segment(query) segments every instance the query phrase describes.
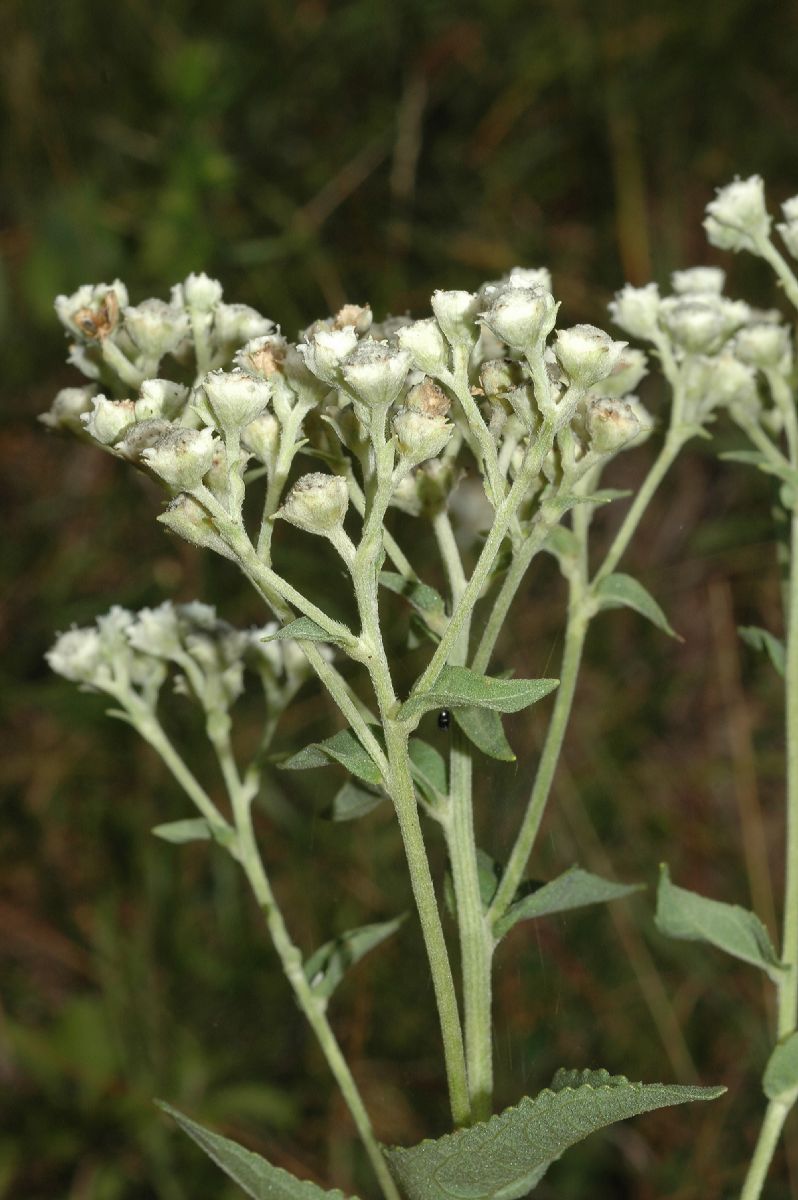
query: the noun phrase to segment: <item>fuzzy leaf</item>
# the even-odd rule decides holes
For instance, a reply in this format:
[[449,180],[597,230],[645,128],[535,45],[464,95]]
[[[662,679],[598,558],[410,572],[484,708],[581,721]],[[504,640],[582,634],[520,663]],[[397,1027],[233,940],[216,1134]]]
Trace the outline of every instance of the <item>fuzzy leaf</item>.
[[792,1104],[798,1093],[798,1032],[793,1032],[776,1045],[768,1061],[763,1078],[764,1092],[769,1099],[780,1100]]
[[752,912],[739,906],[711,899],[672,884],[667,866],[662,864],[658,889],[655,922],[659,930],[667,936],[678,939],[706,942],[743,961],[763,969],[776,983],[781,979],[784,968],[779,960],[766,929],[760,919]]
[[410,738],[408,745],[414,780],[427,799],[434,804],[447,795],[448,789],[446,764],[442,756],[433,746],[419,738]]
[[410,719],[437,708],[478,707],[500,712],[516,712],[533,704],[548,694],[558,686],[558,679],[504,679],[482,675],[462,666],[444,666],[433,688],[426,691],[412,694],[399,710],[400,719]]
[[500,939],[518,922],[625,897],[644,888],[641,884],[622,884],[599,877],[576,866],[572,866],[556,879],[543,885],[513,903],[495,927],[495,936]]
[[434,588],[417,580],[411,580],[397,573],[384,571],[379,574],[379,582],[389,590],[404,597],[417,613],[421,615],[429,627],[438,634],[442,634],[448,623],[444,600]]
[[489,709],[470,707],[454,708],[453,713],[454,720],[465,735],[477,748],[490,757],[500,761],[511,762],[516,761],[516,757],[506,737],[500,714]]
[[548,534],[541,548],[555,557],[560,561],[577,561],[579,553],[579,541],[573,530],[563,525],[559,524],[553,527]]
[[158,825],[151,830],[156,837],[173,844],[183,844],[194,841],[211,839],[212,834],[207,821],[203,818],[195,818],[174,821]]
[[270,642],[276,640],[296,640],[313,641],[344,645],[351,645],[355,643],[355,637],[337,639],[308,617],[303,616],[292,621],[283,626],[273,633],[262,638],[262,642]]
[[331,808],[325,815],[335,822],[343,822],[357,819],[368,814],[381,804],[385,799],[384,794],[362,788],[348,779],[340,789],[333,800]]
[[607,575],[599,584],[595,594],[601,609],[607,609],[621,607],[629,607],[641,614],[664,632],[675,638],[679,637],[671,627],[661,607],[642,584],[628,575],[621,573]]
[[340,1190],[325,1190],[308,1181],[301,1181],[283,1169],[275,1167],[259,1155],[218,1134],[206,1129],[163,1101],[155,1101],[159,1108],[173,1118],[184,1132],[238,1185],[254,1200],[346,1200]]
[[784,676],[786,655],[784,643],[767,630],[756,626],[738,627],[738,633],[743,642],[755,650],[766,652],[773,666],[780,676]]
[[798,482],[798,474],[786,463],[774,462],[759,451],[753,450],[739,450],[720,453],[719,458],[724,461],[737,462],[756,467],[764,473],[774,476],[789,484],[795,486]]
[[726,1089],[634,1083],[622,1076],[611,1076],[605,1071],[559,1071],[550,1088],[485,1122],[434,1140],[427,1140],[409,1149],[393,1148],[386,1151],[392,1173],[410,1200],[515,1200],[526,1195],[564,1151],[595,1131],[629,1117],[676,1104],[716,1098]]
[[281,769],[296,770],[327,766],[333,761],[338,762],[358,778],[368,783],[379,785],[382,781],[381,774],[377,766],[352,732],[348,730],[342,730],[324,741],[312,743],[278,765]]
[[321,998],[328,999],[342,980],[348,969],[396,931],[405,919],[404,914],[390,921],[366,925],[346,932],[316,950],[304,964],[304,972],[315,994]]

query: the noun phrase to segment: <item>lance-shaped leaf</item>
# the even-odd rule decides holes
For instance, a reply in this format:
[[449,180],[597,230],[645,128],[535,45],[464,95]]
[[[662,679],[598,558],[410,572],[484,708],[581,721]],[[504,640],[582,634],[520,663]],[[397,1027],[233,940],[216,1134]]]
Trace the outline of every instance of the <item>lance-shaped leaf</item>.
[[766,1096],[772,1100],[778,1100],[792,1105],[798,1095],[798,1032],[793,1032],[776,1045],[768,1061],[763,1078],[763,1086]]
[[759,451],[753,450],[737,450],[720,453],[719,458],[724,461],[737,462],[756,467],[764,473],[774,476],[793,486],[798,485],[798,474],[790,467],[789,463],[771,459]]
[[738,633],[743,642],[755,650],[764,651],[768,656],[773,666],[780,676],[784,677],[786,655],[784,643],[769,631],[757,626],[738,627]]
[[208,840],[212,836],[210,826],[205,818],[196,818],[173,821],[153,827],[152,832],[155,836],[165,841],[175,844],[182,844],[199,840]]
[[369,924],[346,932],[316,950],[304,964],[304,972],[315,994],[320,998],[329,999],[349,968],[355,964],[369,952],[393,934],[405,919],[406,913],[386,922]]
[[484,1122],[435,1140],[427,1140],[409,1149],[393,1148],[386,1151],[390,1168],[409,1200],[515,1200],[526,1195],[564,1151],[595,1131],[629,1117],[676,1104],[717,1098],[726,1088],[634,1083],[622,1076],[611,1076],[605,1071],[558,1071],[549,1089]]
[[572,866],[556,879],[539,887],[512,904],[504,915],[497,923],[494,930],[495,936],[500,940],[517,922],[622,898],[645,888],[642,884],[623,884],[608,880],[586,871],[576,866]]
[[448,793],[447,771],[445,761],[441,755],[433,746],[421,739],[416,737],[409,739],[408,747],[414,781],[427,800],[434,805],[442,800]]
[[613,573],[603,578],[595,589],[595,596],[601,609],[628,607],[645,617],[664,632],[673,637],[681,640],[670,625],[661,607],[642,584],[627,574]]
[[466,707],[453,709],[454,719],[467,738],[480,750],[488,756],[500,761],[511,762],[516,761],[516,757],[506,737],[500,714],[490,709],[482,709],[474,707]]
[[183,1131],[253,1200],[346,1200],[341,1190],[325,1190],[310,1181],[301,1181],[283,1169],[274,1166],[259,1155],[193,1121],[163,1101],[156,1101],[158,1107],[174,1119]]
[[289,640],[323,642],[340,646],[344,648],[355,648],[358,639],[353,635],[336,637],[325,630],[310,618],[303,616],[292,621],[281,627],[273,633],[262,638],[262,642],[270,642],[276,640]]
[[659,930],[666,935],[678,939],[706,942],[741,960],[763,969],[775,983],[779,981],[785,968],[779,960],[766,929],[760,919],[752,912],[739,906],[711,899],[675,885],[671,882],[667,866],[662,864],[658,889],[655,922]]
[[486,676],[460,666],[444,666],[435,684],[429,690],[413,693],[399,709],[400,719],[411,719],[437,708],[477,707],[505,713],[519,711],[537,702],[558,686],[559,681],[554,679],[511,679]]
[[444,600],[436,590],[428,585],[416,580],[411,580],[395,572],[382,571],[379,576],[379,582],[389,590],[405,598],[415,611],[421,616],[428,627],[440,637],[448,624]]
[[324,741],[312,743],[278,765],[281,769],[296,770],[327,766],[332,762],[337,762],[363,781],[376,785],[382,783],[382,777],[378,767],[359,741],[350,730],[342,730]]
[[340,822],[354,820],[368,814],[381,804],[386,799],[385,794],[375,790],[370,790],[361,787],[348,779],[339,790],[333,799],[331,808],[323,814],[333,821]]

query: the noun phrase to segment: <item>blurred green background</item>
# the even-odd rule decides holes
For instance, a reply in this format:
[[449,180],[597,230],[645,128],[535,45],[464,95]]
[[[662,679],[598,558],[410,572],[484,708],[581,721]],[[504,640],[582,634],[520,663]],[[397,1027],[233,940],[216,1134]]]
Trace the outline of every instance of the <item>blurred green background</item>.
[[[102,703],[49,676],[41,658],[54,632],[119,602],[132,606],[202,596],[235,622],[263,619],[235,572],[163,537],[151,488],[110,459],[45,434],[33,419],[71,381],[51,298],[84,282],[123,277],[135,302],[202,268],[221,277],[228,298],[252,303],[291,333],[346,301],[370,300],[376,312],[424,312],[433,286],[472,287],[516,264],[551,266],[565,321],[605,322],[605,303],[624,280],[665,282],[673,267],[721,259],[706,248],[699,221],[713,189],[736,174],[763,173],[773,205],[797,191],[798,8],[773,1],[540,0],[352,2],[2,0],[0,35],[3,92],[1,222],[3,597],[0,611],[3,803],[0,914],[0,1196],[15,1200],[177,1200],[238,1195],[151,1107],[158,1094],[300,1174],[368,1196],[370,1184],[353,1133],[232,867],[201,847],[171,848],[148,835],[152,824],[184,814],[182,801],[156,761],[102,714]],[[562,771],[533,872],[543,878],[572,863],[652,883],[664,857],[682,884],[746,905],[769,881],[746,873],[743,850],[763,824],[779,895],[782,764],[778,681],[736,643],[737,622],[781,628],[771,489],[697,445],[682,459],[655,502],[627,564],[659,597],[685,642],[668,643],[631,614],[606,615],[594,628]],[[758,1081],[767,1046],[762,985],[752,970],[653,933],[648,898],[517,929],[498,963],[496,1040],[501,1104],[544,1086],[558,1065],[599,1065],[637,1077],[726,1082],[729,1096],[705,1109],[673,1110],[600,1134],[566,1157],[535,1195],[695,1199],[733,1194],[762,1110]],[[446,1126],[430,988],[413,928],[406,926],[337,995],[332,1014],[382,1137],[406,1143]],[[350,925],[391,915],[408,904],[395,829],[383,814],[343,827],[320,819],[322,780],[313,773],[273,798],[279,819],[263,821],[265,852],[297,937],[307,949]],[[482,772],[481,841],[499,857],[508,846],[542,735],[545,709],[509,723],[521,766]],[[562,590],[547,567],[536,570],[503,643],[504,664],[541,675],[558,660]],[[329,711],[309,688],[283,732],[293,746],[328,726]],[[779,1153],[769,1197],[798,1196],[798,1138],[792,1125],[788,1154]],[[770,282],[755,261],[725,263],[750,300],[773,303]],[[616,465],[618,485],[639,479],[653,450],[648,444]]]

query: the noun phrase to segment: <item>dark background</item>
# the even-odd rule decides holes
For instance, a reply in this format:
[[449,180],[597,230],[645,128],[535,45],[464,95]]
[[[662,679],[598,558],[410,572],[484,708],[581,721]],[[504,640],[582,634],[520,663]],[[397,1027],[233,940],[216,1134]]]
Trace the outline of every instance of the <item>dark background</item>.
[[[71,381],[51,300],[84,282],[123,277],[135,303],[202,267],[222,279],[228,298],[252,303],[290,333],[344,302],[369,300],[376,311],[424,313],[432,287],[472,287],[518,263],[551,267],[564,321],[606,324],[605,303],[624,280],[665,282],[673,267],[722,260],[705,246],[700,219],[715,186],[756,171],[766,176],[772,207],[798,189],[794,150],[798,113],[798,16],[794,3],[595,0],[352,2],[2,0],[0,20],[3,95],[1,221],[3,601],[0,617],[3,753],[0,1033],[0,1196],[15,1200],[171,1200],[239,1194],[151,1106],[157,1094],[303,1175],[367,1196],[370,1185],[347,1118],[290,997],[233,866],[197,846],[177,850],[150,837],[151,825],[184,814],[183,802],[157,762],[103,713],[103,703],[50,676],[41,658],[55,631],[90,619],[116,601],[132,606],[201,596],[243,624],[263,618],[235,572],[163,537],[155,492],[114,460],[45,434],[33,419]],[[533,873],[546,879],[572,862],[653,884],[662,858],[684,885],[745,905],[769,892],[765,874],[746,870],[743,850],[763,825],[780,893],[782,758],[779,681],[735,639],[738,622],[782,628],[770,485],[694,445],[671,473],[625,563],[656,593],[685,642],[669,642],[630,613],[607,614],[593,628],[573,724]],[[734,1193],[756,1132],[767,1042],[763,980],[706,949],[662,940],[651,928],[652,892],[637,901],[518,928],[498,960],[496,1046],[501,1105],[544,1087],[557,1065],[600,1066],[638,1078],[727,1083],[729,1095],[711,1106],[671,1110],[600,1134],[564,1158],[536,1195],[705,1198]],[[446,1116],[432,998],[411,924],[343,986],[331,1010],[382,1137],[405,1143],[444,1129]],[[307,949],[349,926],[396,913],[408,900],[396,831],[386,814],[341,827],[319,818],[327,778],[291,778],[280,820],[263,822],[264,850],[296,936]],[[553,670],[560,646],[562,588],[547,566],[535,570],[501,648],[503,663],[531,675]],[[521,765],[480,775],[481,841],[501,857],[531,778],[546,712],[509,722]],[[325,704],[309,688],[283,729],[286,747],[331,727]],[[764,305],[778,300],[760,263],[728,260],[733,289]],[[798,1143],[790,1124],[792,1154],[779,1153],[769,1197],[798,1196]],[[655,450],[651,443],[616,464],[616,483],[638,480]],[[189,742],[196,730],[178,708],[174,718]],[[313,550],[299,546],[293,569],[306,570]],[[602,516],[599,533],[617,522],[621,507]]]

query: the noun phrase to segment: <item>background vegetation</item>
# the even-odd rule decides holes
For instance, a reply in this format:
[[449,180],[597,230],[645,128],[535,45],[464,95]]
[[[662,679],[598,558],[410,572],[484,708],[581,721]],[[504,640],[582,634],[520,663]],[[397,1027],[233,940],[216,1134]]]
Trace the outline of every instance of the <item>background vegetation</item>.
[[[376,312],[423,311],[433,286],[471,287],[517,263],[551,266],[568,321],[605,322],[605,303],[623,281],[665,280],[673,267],[718,259],[705,245],[699,221],[712,189],[736,174],[763,173],[775,203],[798,190],[793,144],[798,118],[798,14],[794,5],[748,0],[701,6],[690,0],[407,0],[392,4],[358,0],[158,0],[5,0],[0,9],[0,60],[4,93],[0,314],[4,396],[0,429],[3,501],[0,703],[7,741],[2,757],[0,1196],[15,1200],[188,1200],[199,1195],[233,1196],[211,1166],[156,1115],[150,1097],[159,1094],[296,1171],[351,1191],[363,1184],[361,1155],[237,877],[201,847],[177,850],[149,837],[150,826],[183,813],[175,788],[124,727],[102,721],[102,702],[50,677],[41,659],[54,631],[120,602],[133,606],[201,595],[237,622],[261,618],[236,574],[163,537],[151,488],[110,459],[45,436],[32,419],[72,377],[51,298],[84,282],[122,276],[137,301],[202,267],[222,278],[229,298],[252,303],[292,332],[345,300],[370,300]],[[771,490],[698,446],[681,461],[650,513],[629,564],[661,600],[685,642],[668,644],[629,613],[602,617],[593,634],[554,804],[533,870],[542,877],[571,863],[650,882],[666,856],[679,882],[723,899],[768,904],[768,879],[746,876],[744,848],[763,825],[780,889],[781,739],[777,680],[737,645],[736,623],[781,627]],[[537,1195],[700,1198],[732,1192],[756,1130],[764,1037],[757,975],[707,951],[665,942],[651,930],[650,899],[519,928],[500,961],[497,1040],[502,1102],[541,1088],[558,1065],[600,1065],[637,1077],[726,1082],[729,1097],[700,1111],[671,1110],[595,1138],[563,1161]],[[386,816],[338,827],[323,821],[320,778],[309,775],[266,797],[266,851],[297,933],[308,948],[351,924],[390,915],[407,904],[397,836]],[[441,1129],[445,1114],[430,991],[413,930],[407,927],[342,989],[333,1014],[382,1134],[401,1142]],[[537,571],[502,644],[506,664],[540,675],[558,658],[561,592],[553,572]],[[507,845],[541,734],[542,711],[511,725],[521,767],[485,771],[482,842],[499,855]],[[331,715],[309,689],[284,732],[286,746],[304,740]],[[770,1196],[798,1196],[798,1140],[792,1127],[792,1151],[779,1160]],[[772,304],[764,270],[732,262],[733,287]],[[618,462],[619,484],[641,475],[650,446]]]

